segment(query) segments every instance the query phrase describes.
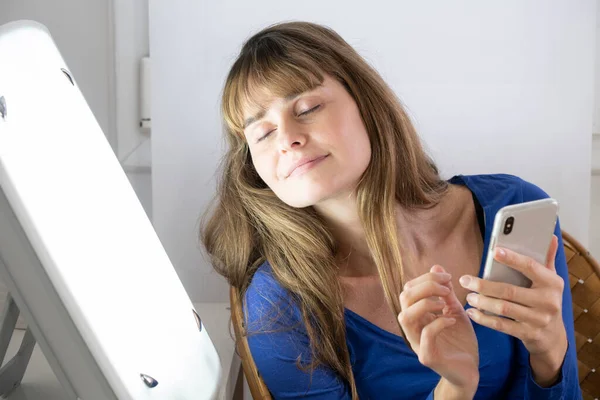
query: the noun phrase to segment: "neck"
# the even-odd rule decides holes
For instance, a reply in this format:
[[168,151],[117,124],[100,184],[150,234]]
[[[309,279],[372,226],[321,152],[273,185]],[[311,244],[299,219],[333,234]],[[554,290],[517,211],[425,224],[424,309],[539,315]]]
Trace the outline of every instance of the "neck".
[[[356,198],[354,194],[342,199],[332,199],[314,206],[316,210],[323,218],[326,222],[338,245],[338,250],[336,257],[340,266],[347,266],[356,264],[369,265],[373,263],[367,261],[371,260],[370,252],[367,243],[364,230],[358,214],[357,207]],[[340,274],[345,274],[346,267],[340,269]],[[369,272],[363,270],[363,274]]]
[[[410,259],[417,260],[427,253],[428,249],[437,248],[450,236],[465,209],[464,205],[466,193],[452,185],[447,194],[438,205],[429,209],[408,210],[397,203],[396,209],[397,235],[403,256],[410,255]],[[355,197],[351,195],[343,199],[332,199],[314,206],[316,210],[324,219],[328,225],[338,244],[338,254],[336,254],[340,267],[340,276],[355,277],[360,277],[377,275],[377,270],[372,260],[366,239],[365,233],[359,218]]]
[[439,204],[429,209],[405,210],[399,205],[397,214],[398,228],[398,236],[403,248],[418,257],[426,252],[430,249],[440,247],[456,229],[461,222],[461,218],[468,209],[465,205],[470,203],[470,190],[454,185],[450,185],[448,193],[444,196]]

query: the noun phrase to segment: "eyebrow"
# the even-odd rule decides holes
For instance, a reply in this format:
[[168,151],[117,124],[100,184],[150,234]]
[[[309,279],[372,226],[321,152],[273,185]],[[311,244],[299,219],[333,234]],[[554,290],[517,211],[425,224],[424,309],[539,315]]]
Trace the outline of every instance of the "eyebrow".
[[[246,119],[243,126],[243,129],[245,129],[250,125],[265,117],[266,111],[265,109],[262,109],[256,114]],[[287,103],[288,102],[298,97],[304,93],[300,93],[296,94],[287,95],[284,99]]]

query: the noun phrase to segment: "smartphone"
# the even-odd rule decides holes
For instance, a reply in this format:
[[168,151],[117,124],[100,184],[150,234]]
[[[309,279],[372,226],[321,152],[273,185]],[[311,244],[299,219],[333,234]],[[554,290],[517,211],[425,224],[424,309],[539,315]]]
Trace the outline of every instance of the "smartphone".
[[520,272],[495,260],[494,255],[495,247],[503,247],[532,258],[544,265],[557,222],[559,207],[558,203],[555,199],[549,198],[502,207],[497,213],[494,222],[483,275],[483,279],[499,282],[503,282],[523,287],[530,287],[532,282]]

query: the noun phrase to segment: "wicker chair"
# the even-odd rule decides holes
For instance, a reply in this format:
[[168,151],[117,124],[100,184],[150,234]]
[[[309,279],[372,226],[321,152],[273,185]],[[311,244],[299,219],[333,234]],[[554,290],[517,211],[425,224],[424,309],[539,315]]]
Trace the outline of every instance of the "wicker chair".
[[243,334],[244,330],[244,318],[241,298],[238,290],[234,287],[230,287],[231,318],[236,340],[236,348],[241,360],[243,370],[251,392],[253,400],[272,400],[270,393],[259,374],[251,354],[246,336]]
[[[600,400],[600,265],[580,243],[563,230],[562,234],[568,267],[573,307],[576,344],[579,372],[579,378],[584,400]],[[232,315],[232,321],[236,338],[236,347],[241,359],[244,372],[254,399],[268,400],[272,398],[253,361],[246,338],[243,334],[243,315],[240,296],[236,288],[230,287],[230,296]]]
[[562,234],[569,273],[570,286],[572,295],[576,343],[579,371],[579,378],[584,400],[600,399],[600,265],[580,243],[563,230]]

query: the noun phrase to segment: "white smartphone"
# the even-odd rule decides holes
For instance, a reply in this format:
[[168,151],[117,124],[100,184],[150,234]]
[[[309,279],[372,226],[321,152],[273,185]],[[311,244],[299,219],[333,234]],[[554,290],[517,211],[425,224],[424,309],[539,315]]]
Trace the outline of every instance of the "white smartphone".
[[559,208],[558,202],[554,199],[549,198],[502,207],[497,213],[494,222],[483,275],[483,279],[499,282],[503,282],[523,287],[530,287],[532,282],[520,272],[495,260],[494,255],[495,247],[503,247],[532,258],[545,265],[548,252],[557,221]]

